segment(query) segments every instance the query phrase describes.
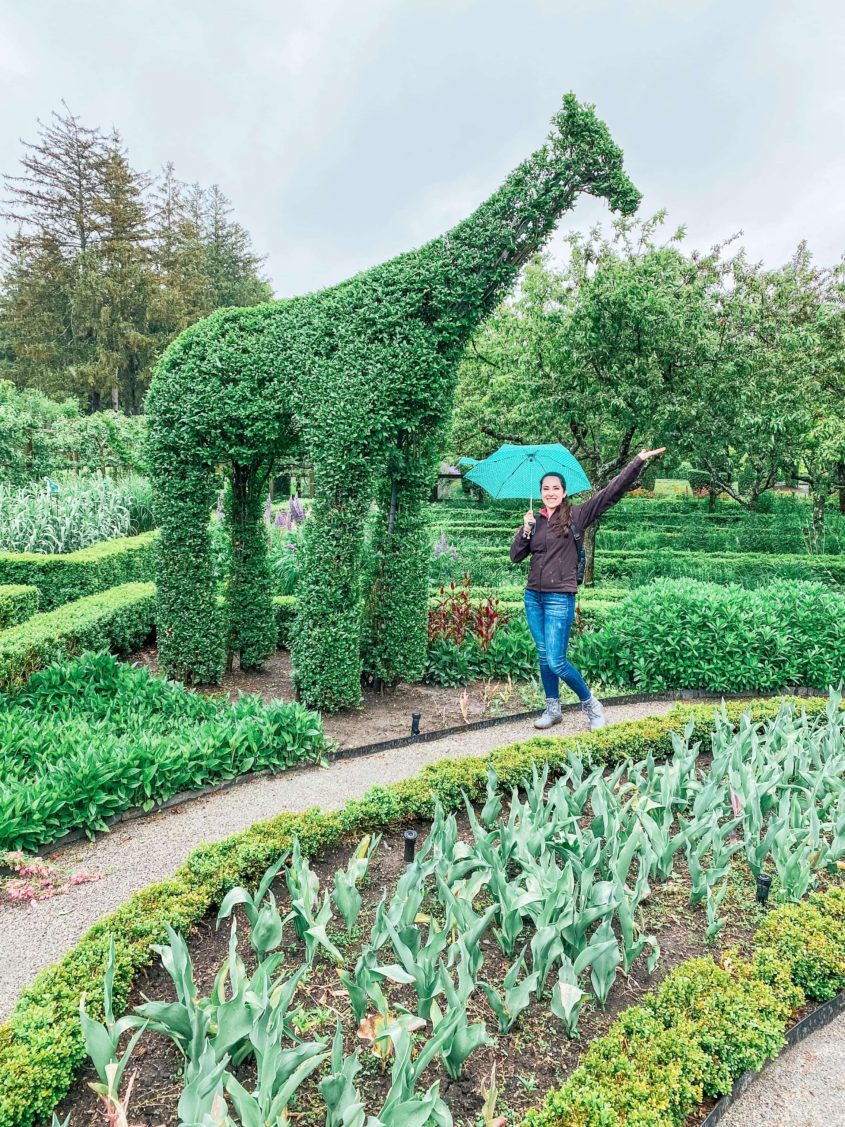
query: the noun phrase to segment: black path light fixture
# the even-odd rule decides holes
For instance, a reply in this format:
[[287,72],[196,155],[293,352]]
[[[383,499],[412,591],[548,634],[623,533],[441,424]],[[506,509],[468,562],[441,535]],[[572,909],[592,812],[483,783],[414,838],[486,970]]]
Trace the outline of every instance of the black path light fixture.
[[760,872],[756,879],[756,901],[764,905],[768,900],[772,879],[771,875]]
[[411,720],[411,737],[418,737],[420,734],[420,726],[421,714],[413,712]]
[[408,829],[403,833],[404,845],[404,860],[406,864],[411,864],[414,860],[416,843],[418,835],[416,830]]

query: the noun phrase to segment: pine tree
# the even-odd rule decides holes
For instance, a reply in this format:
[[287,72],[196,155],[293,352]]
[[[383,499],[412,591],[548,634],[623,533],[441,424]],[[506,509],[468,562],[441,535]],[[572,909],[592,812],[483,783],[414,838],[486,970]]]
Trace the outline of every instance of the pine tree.
[[169,163],[156,181],[132,168],[119,135],[84,127],[63,102],[64,114],[55,113],[34,143],[24,143],[23,174],[4,177],[9,195],[3,215],[18,227],[6,242],[0,299],[0,362],[3,372],[19,386],[37,387],[52,395],[77,395],[94,411],[107,402],[133,413],[141,410],[153,360],[182,329],[222,305],[249,305],[271,298],[270,286],[258,275],[262,259],[254,254],[247,231],[231,219],[231,204],[219,189],[185,188]]

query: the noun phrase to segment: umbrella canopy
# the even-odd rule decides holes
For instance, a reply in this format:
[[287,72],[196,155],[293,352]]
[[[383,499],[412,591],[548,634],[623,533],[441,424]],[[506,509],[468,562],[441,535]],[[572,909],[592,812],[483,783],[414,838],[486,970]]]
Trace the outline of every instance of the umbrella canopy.
[[526,498],[533,501],[534,495],[538,495],[541,478],[548,472],[560,473],[566,484],[567,496],[590,488],[589,480],[575,456],[561,444],[519,445],[505,444],[493,454],[478,463],[466,474],[467,478],[483,488],[497,499],[513,499]]

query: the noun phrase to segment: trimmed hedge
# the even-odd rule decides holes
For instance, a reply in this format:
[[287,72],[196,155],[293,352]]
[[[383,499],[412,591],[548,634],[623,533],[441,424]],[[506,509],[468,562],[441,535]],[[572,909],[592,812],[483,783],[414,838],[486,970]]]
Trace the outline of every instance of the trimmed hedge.
[[633,586],[645,584],[658,577],[686,577],[717,583],[736,583],[750,587],[767,583],[779,578],[820,581],[830,584],[845,584],[845,555],[810,555],[759,553],[715,553],[662,550],[658,551],[602,551],[600,543],[596,558],[595,578],[603,582],[610,580],[625,580]]
[[0,552],[0,584],[26,584],[36,587],[40,594],[41,611],[49,611],[85,596],[96,594],[125,583],[153,581],[155,574],[155,546],[158,533],[153,531],[136,536],[106,541],[66,555],[50,555]]
[[39,592],[35,587],[18,584],[0,586],[0,630],[4,630],[16,625],[25,621],[37,612],[39,601]]
[[139,647],[154,629],[156,592],[154,583],[128,583],[97,594],[78,599],[48,613],[36,614],[26,622],[0,633],[0,690],[7,690],[24,683],[31,674],[51,663],[87,650],[109,649],[125,654]]
[[[103,980],[112,935],[116,950],[114,993],[116,1013],[124,1009],[136,971],[152,961],[151,945],[165,939],[165,922],[183,932],[221,902],[230,887],[255,881],[298,834],[304,854],[308,856],[400,821],[432,816],[437,799],[449,810],[462,808],[464,792],[474,801],[485,794],[487,766],[493,764],[505,793],[531,774],[532,765],[548,762],[553,773],[563,768],[574,750],[592,762],[615,763],[625,758],[666,757],[672,753],[672,735],[693,719],[694,738],[706,739],[712,730],[713,707],[677,705],[666,716],[625,723],[578,737],[557,738],[539,737],[496,750],[488,756],[447,760],[425,767],[416,778],[370,789],[361,799],[352,799],[338,812],[322,813],[317,807],[301,814],[282,814],[214,844],[197,847],[173,877],[132,895],[116,912],[98,922],[59,962],[43,970],[21,997],[10,1020],[0,1027],[0,1126],[27,1127],[48,1116],[67,1091],[85,1054],[79,1026],[78,1003],[84,989],[92,1016],[100,1017]],[[776,716],[781,700],[727,703],[727,715],[736,722],[746,709],[760,721]],[[795,702],[812,715],[824,711],[828,702],[819,698]]]

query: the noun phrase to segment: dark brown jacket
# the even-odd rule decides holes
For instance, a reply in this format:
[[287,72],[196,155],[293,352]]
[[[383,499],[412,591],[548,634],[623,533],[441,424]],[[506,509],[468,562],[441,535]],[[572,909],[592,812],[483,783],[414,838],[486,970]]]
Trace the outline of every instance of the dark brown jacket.
[[[517,563],[531,555],[531,562],[526,587],[531,590],[546,592],[575,593],[577,589],[577,550],[572,535],[558,536],[543,513],[536,513],[536,526],[532,536],[526,539],[521,525],[517,531],[510,549],[511,562]],[[610,483],[583,503],[571,506],[572,518],[581,533],[616,503],[633,484],[646,463],[637,455]]]

